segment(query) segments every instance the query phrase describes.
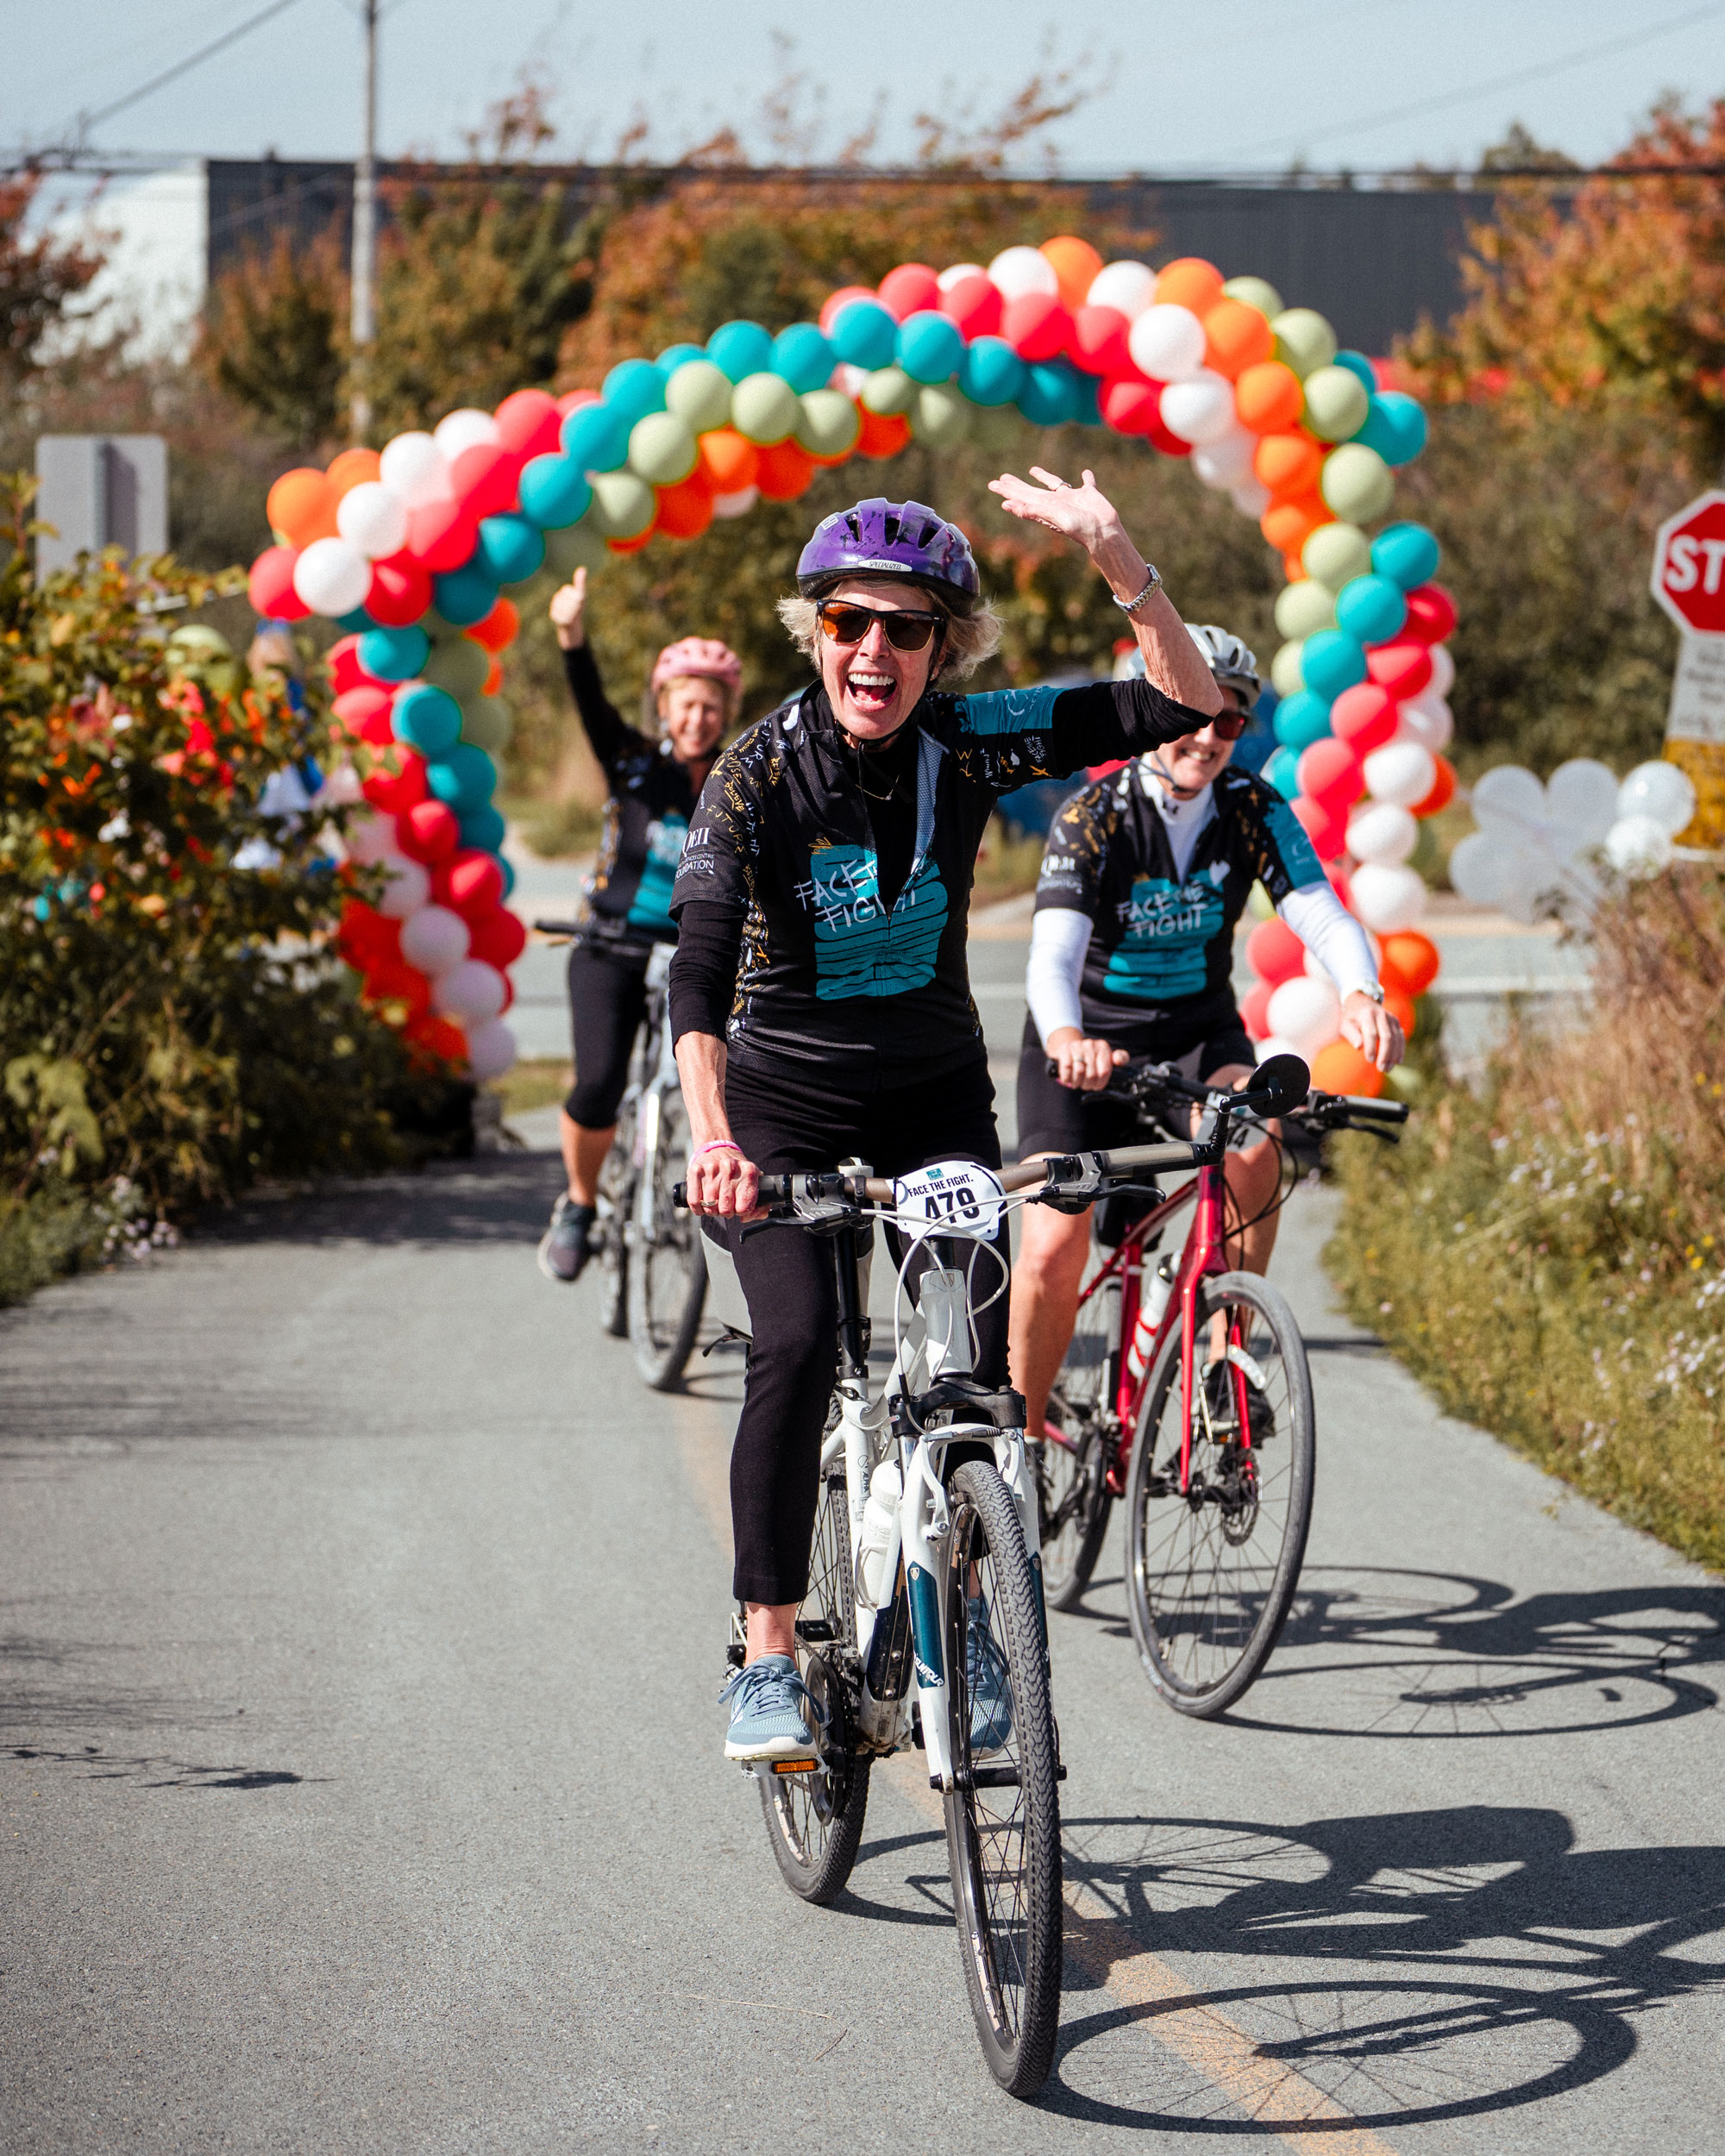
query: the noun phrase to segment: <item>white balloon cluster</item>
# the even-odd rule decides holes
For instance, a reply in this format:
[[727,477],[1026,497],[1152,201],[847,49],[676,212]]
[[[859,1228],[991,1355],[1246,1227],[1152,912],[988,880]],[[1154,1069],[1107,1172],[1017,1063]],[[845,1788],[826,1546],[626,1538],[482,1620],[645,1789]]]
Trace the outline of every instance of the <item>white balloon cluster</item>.
[[1451,882],[1460,896],[1528,924],[1545,914],[1585,924],[1603,889],[1596,859],[1630,880],[1653,875],[1671,865],[1676,836],[1693,817],[1697,802],[1693,784],[1678,766],[1659,760],[1643,763],[1621,782],[1604,763],[1584,757],[1561,764],[1545,784],[1522,766],[1497,766],[1485,774],[1472,789],[1471,805],[1477,829],[1458,843],[1448,864]]

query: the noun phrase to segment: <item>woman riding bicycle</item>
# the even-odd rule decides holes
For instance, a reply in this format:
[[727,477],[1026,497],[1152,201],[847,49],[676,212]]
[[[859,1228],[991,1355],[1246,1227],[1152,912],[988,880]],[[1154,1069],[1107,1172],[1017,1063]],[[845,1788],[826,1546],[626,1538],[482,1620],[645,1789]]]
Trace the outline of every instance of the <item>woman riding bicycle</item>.
[[673,878],[695,804],[723,733],[736,716],[743,678],[740,660],[720,641],[690,636],[662,649],[653,668],[647,695],[660,728],[657,742],[626,724],[605,694],[584,624],[586,571],[580,568],[549,605],[577,711],[609,786],[604,834],[583,921],[569,956],[568,986],[573,1022],[574,1081],[559,1121],[567,1181],[539,1249],[539,1264],[549,1277],[573,1282],[586,1263],[599,1175],[614,1137],[618,1105],[626,1088],[632,1045],[646,1007],[646,973],[654,943],[674,943],[677,931],[669,912]]
[[[1371,949],[1361,926],[1339,902],[1289,805],[1264,780],[1228,763],[1259,691],[1254,654],[1225,629],[1192,626],[1188,633],[1219,686],[1223,709],[1201,730],[1154,749],[1070,796],[1053,819],[1038,881],[1026,991],[1029,1006],[1017,1084],[1020,1158],[1135,1144],[1143,1135],[1132,1102],[1088,1100],[1130,1057],[1172,1062],[1199,1083],[1239,1087],[1258,1060],[1236,1006],[1231,981],[1233,931],[1255,880],[1343,992],[1341,1032],[1382,1070],[1400,1061],[1406,1044],[1383,1003]],[[1090,1240],[1089,1215],[1027,1207],[1012,1300],[1011,1371],[1026,1401],[1028,1435],[1043,1436],[1048,1397],[1070,1341]],[[1280,1155],[1269,1135],[1229,1153],[1226,1171],[1232,1212],[1246,1225],[1230,1245],[1229,1263],[1262,1275],[1275,1245]]]
[[[1038,470],[1036,487],[1010,476],[992,484],[1006,508],[1083,546],[1133,626],[1149,679],[960,696],[946,686],[994,650],[1000,634],[963,535],[921,504],[869,500],[821,523],[798,562],[799,594],[780,611],[819,679],[723,752],[704,789],[672,897],[681,934],[670,975],[671,1021],[693,1139],[687,1194],[693,1210],[722,1219],[750,1307],[753,1345],[731,1471],[737,1596],[747,1605],[747,1666],[736,1683],[726,1756],[750,1760],[794,1753],[812,1741],[794,1659],[794,1614],[806,1587],[823,1429],[836,1370],[836,1284],[831,1253],[817,1238],[779,1230],[748,1232],[761,1173],[831,1168],[852,1154],[888,1176],[949,1157],[1000,1164],[984,1042],[967,982],[966,918],[978,847],[999,793],[1194,733],[1222,701],[1179,617],[1088,472],[1076,488]],[[978,1377],[999,1386],[1006,1379],[1005,1296],[978,1314]]]

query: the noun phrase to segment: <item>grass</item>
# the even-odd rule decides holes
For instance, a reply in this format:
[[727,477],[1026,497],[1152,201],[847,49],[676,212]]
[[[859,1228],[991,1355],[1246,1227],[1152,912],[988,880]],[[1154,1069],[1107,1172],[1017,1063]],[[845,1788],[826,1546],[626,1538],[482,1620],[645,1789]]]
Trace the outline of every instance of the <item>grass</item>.
[[573,1081],[572,1068],[567,1058],[523,1058],[489,1088],[502,1098],[505,1118],[524,1113],[560,1103],[566,1096]]
[[977,863],[972,899],[973,906],[989,905],[1036,888],[1044,843],[1043,837],[1032,834],[1012,835],[1000,817],[991,818]]
[[501,798],[497,805],[510,825],[518,827],[529,848],[543,859],[561,860],[593,853],[599,844],[604,822],[604,810],[578,800],[551,800],[527,795]]

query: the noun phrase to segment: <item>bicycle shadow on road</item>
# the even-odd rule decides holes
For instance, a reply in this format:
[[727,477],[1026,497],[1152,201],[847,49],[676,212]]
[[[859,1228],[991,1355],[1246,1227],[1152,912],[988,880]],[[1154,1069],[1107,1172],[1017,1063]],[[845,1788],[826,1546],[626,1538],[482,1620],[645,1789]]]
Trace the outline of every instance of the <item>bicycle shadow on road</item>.
[[[1094,1817],[1067,1821],[1063,1834],[1068,1883],[1083,1913],[1067,1912],[1068,1993],[1111,1991],[1118,2002],[1065,2021],[1057,2075],[1043,2098],[1052,2109],[1097,2122],[1220,2134],[1335,2131],[1339,2111],[1360,2125],[1386,2128],[1509,2109],[1584,2086],[1620,2068],[1636,2051],[1635,2017],[1700,1993],[1716,1996],[1725,1977],[1725,1849],[1716,1846],[1577,1852],[1570,1819],[1555,1808],[1479,1806],[1324,1820],[1290,1828],[1251,1822]],[[1204,1974],[1188,1992],[1161,1956],[1201,1956]],[[1136,2028],[1158,2041],[1155,2053],[1122,2053],[1117,2033]],[[1153,2107],[1129,2099],[1120,2083],[1140,2075],[1158,2090]],[[1246,1962],[1239,1984],[1216,1978],[1230,1957]]]
[[228,1206],[206,1208],[197,1216],[189,1232],[191,1242],[215,1244],[276,1243],[317,1245],[356,1242],[387,1245],[516,1244],[530,1268],[554,1200],[563,1186],[563,1169],[555,1155],[511,1152],[466,1160],[431,1162],[417,1171],[317,1184],[306,1188],[248,1192]]

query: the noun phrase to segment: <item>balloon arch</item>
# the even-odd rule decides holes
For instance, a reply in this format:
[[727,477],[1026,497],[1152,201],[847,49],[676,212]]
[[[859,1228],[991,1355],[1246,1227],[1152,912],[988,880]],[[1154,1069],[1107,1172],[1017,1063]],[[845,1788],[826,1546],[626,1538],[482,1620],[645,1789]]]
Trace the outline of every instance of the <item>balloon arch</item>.
[[[1283,557],[1270,780],[1289,800],[1339,891],[1377,940],[1388,1000],[1409,1031],[1439,957],[1418,927],[1427,889],[1409,862],[1422,818],[1450,799],[1451,599],[1433,580],[1440,548],[1422,525],[1387,523],[1396,470],[1424,447],[1424,413],[1311,310],[1286,308],[1269,284],[1188,258],[1157,272],[1064,236],[1005,250],[988,266],[900,265],[874,291],[850,285],[831,294],[819,318],[780,330],[732,321],[708,340],[618,364],[599,392],[517,392],[490,413],[472,410],[275,481],[267,507],[275,542],[252,567],[251,597],[260,615],[330,617],[345,632],[329,655],[339,724],[375,750],[396,750],[362,784],[373,813],[349,831],[349,854],[389,871],[380,909],[350,901],[339,940],[369,1000],[417,1041],[488,1079],[514,1060],[509,970],[525,943],[492,795],[511,719],[497,693],[519,616],[508,594],[548,566],[562,574],[663,537],[684,542],[766,499],[795,499],[822,466],[890,458],[913,439],[952,447],[1010,407],[1032,425],[1088,424],[1144,440],[1230,497]],[[1379,1075],[1338,1037],[1337,992],[1283,923],[1263,920],[1247,944],[1257,980],[1242,1010],[1265,1052],[1292,1047],[1333,1090],[1377,1090]]]

